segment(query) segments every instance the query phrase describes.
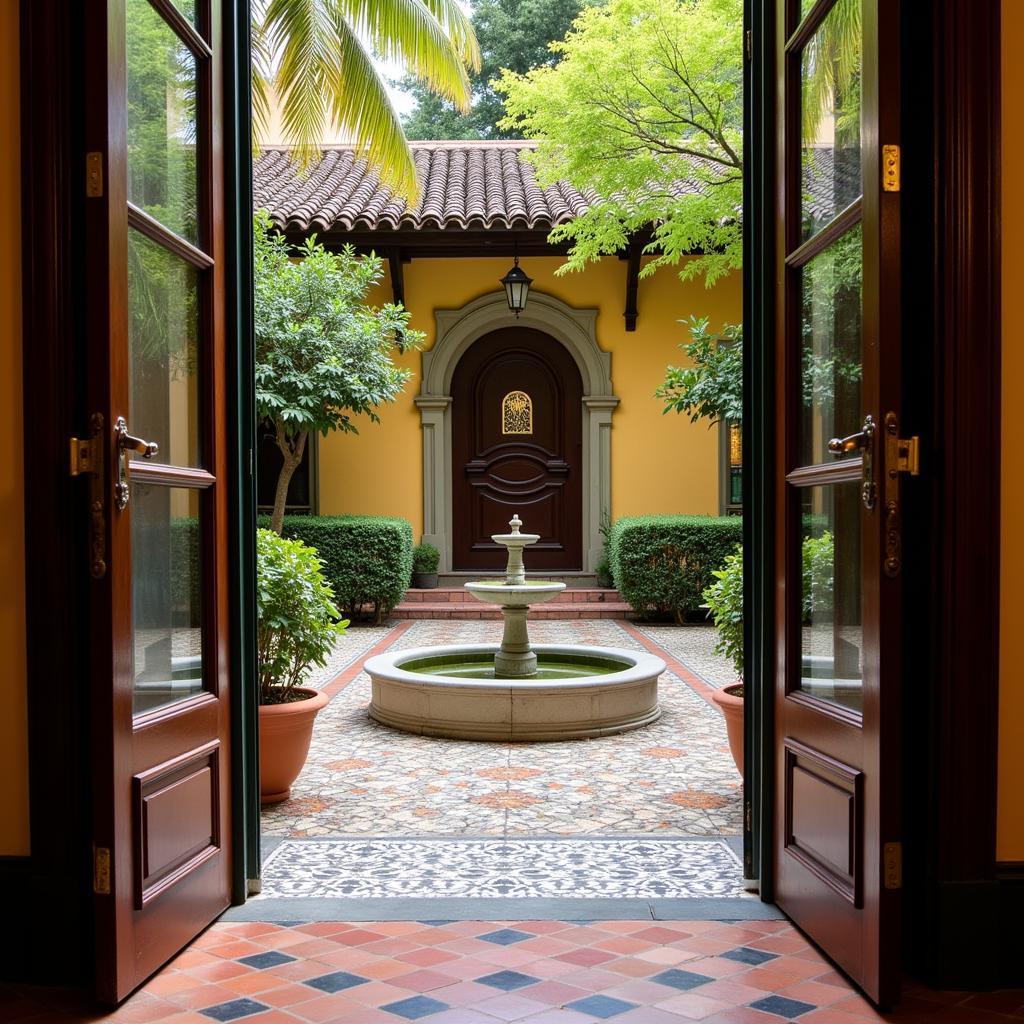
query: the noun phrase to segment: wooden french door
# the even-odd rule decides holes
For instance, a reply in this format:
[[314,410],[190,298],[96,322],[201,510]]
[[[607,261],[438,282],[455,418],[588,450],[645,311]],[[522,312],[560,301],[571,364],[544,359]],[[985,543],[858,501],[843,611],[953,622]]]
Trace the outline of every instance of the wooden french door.
[[781,0],[777,14],[778,205],[777,384],[778,432],[775,891],[779,905],[876,1003],[890,1003],[898,993],[900,969],[899,904],[901,879],[900,786],[898,741],[900,696],[901,474],[913,468],[915,448],[902,440],[899,397],[900,364],[898,2],[888,0]]
[[229,903],[230,855],[227,561],[227,477],[225,412],[224,275],[220,24],[220,0],[109,0],[96,5],[84,39],[87,106],[83,184],[88,260],[85,291],[90,437],[73,446],[74,469],[90,473],[90,539],[94,808],[94,872],[97,993],[107,1002],[122,999],[184,946]]
[[509,520],[518,512],[527,532],[539,534],[541,539],[529,549],[529,568],[533,571],[570,571],[582,569],[582,379],[576,363],[563,345],[541,331],[516,327],[499,329],[474,342],[459,362],[452,380],[453,566],[455,570],[501,570],[505,568],[506,550],[491,540],[493,534],[507,532]]

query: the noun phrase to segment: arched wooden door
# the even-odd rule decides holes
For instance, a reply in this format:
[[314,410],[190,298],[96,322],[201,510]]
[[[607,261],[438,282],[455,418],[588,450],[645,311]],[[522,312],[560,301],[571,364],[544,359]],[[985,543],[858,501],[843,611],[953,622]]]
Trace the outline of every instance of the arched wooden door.
[[490,540],[492,533],[507,532],[507,523],[516,512],[525,523],[524,532],[539,533],[541,540],[529,550],[527,565],[530,571],[558,572],[582,569],[582,379],[574,359],[558,341],[537,330],[513,327],[494,331],[475,342],[460,360],[452,381],[453,516],[452,563],[454,571],[504,569],[506,551]]

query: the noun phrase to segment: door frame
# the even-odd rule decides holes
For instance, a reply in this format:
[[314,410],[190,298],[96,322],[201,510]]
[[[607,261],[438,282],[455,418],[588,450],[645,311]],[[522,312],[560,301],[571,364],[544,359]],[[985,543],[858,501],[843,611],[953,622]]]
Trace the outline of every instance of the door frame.
[[[25,858],[0,858],[0,879],[16,899],[15,914],[24,925],[5,973],[14,978],[48,984],[91,985],[94,956],[91,861],[92,820],[88,632],[87,628],[88,538],[82,489],[68,474],[68,442],[86,428],[84,331],[76,310],[80,310],[85,159],[79,130],[83,72],[81,8],[60,0],[20,0],[22,148],[22,276],[23,348],[27,669],[31,854]],[[236,299],[227,303],[226,342],[229,354],[229,468],[231,517],[230,592],[232,688],[233,902],[240,903],[259,878],[259,814],[255,670],[255,510],[252,459],[255,426],[251,331],[251,177],[248,0],[224,0],[226,286]],[[61,643],[54,643],[54,619],[61,623]],[[57,934],[46,928],[51,920],[62,920]]]
[[482,295],[458,309],[436,309],[435,343],[422,357],[421,391],[413,400],[421,415],[423,454],[423,540],[436,546],[441,554],[440,572],[452,571],[452,468],[451,383],[459,359],[476,340],[499,328],[520,326],[540,330],[565,347],[577,363],[583,380],[582,437],[582,542],[583,572],[594,572],[603,552],[602,526],[611,509],[611,454],[613,413],[620,401],[612,389],[611,354],[602,350],[596,336],[597,309],[572,307],[548,293],[532,291],[526,308],[518,319],[509,311],[504,290]]
[[[904,577],[924,584],[905,588],[904,603],[906,713],[904,717],[904,964],[927,983],[966,988],[1021,983],[1021,964],[1009,962],[1024,906],[1024,865],[998,864],[995,850],[997,777],[1001,382],[999,95],[1001,56],[999,3],[940,0],[931,21],[922,21],[920,5],[903,3],[903,232],[914,244],[904,246],[904,363],[915,370],[904,375],[904,431],[923,436],[922,477],[905,483],[904,538]],[[775,584],[773,560],[775,488],[774,319],[776,183],[774,178],[775,0],[746,0],[745,118],[746,122],[744,278],[744,443],[746,651],[747,710],[745,802],[745,874],[761,880],[761,899],[772,900],[773,721]]]
[[[908,635],[947,638],[942,654],[932,656],[920,716],[908,723],[906,781],[919,812],[905,823],[908,966],[927,981],[970,988],[1020,982],[1020,965],[1008,962],[1024,907],[1024,869],[995,858],[995,797],[997,777],[1000,361],[999,112],[1000,39],[998,5],[942,0],[929,31],[935,45],[904,54],[909,74],[917,73],[933,48],[936,61],[907,93],[934,106],[934,120],[918,116],[917,159],[938,168],[943,204],[925,187],[905,219],[921,240],[918,265],[906,267],[905,286],[919,296],[915,357],[923,368],[916,389],[917,422],[933,430],[920,492],[907,491],[906,518],[928,507],[942,510],[905,550],[905,571],[956,584],[929,587],[930,601],[905,610]],[[66,470],[68,437],[83,426],[73,331],[76,300],[73,239],[83,177],[73,118],[74,29],[64,0],[21,0],[23,309],[23,365],[25,404],[26,585],[31,855],[0,858],[0,877],[20,924],[3,976],[49,984],[82,984],[92,972],[88,804],[84,636],[82,629],[83,525],[65,511],[76,494]],[[771,134],[755,129],[748,133],[746,212],[744,489],[751,511],[745,524],[748,678],[747,876],[770,879],[772,774],[771,720],[773,592],[771,563],[773,442],[770,354],[774,238]],[[229,258],[238,301],[229,307],[228,337],[238,342],[233,369],[239,388],[234,420],[233,505],[238,515],[232,594],[236,667],[248,679],[253,665],[253,574],[251,360],[248,264],[248,108],[243,87],[248,68],[245,0],[234,0],[229,33],[235,89],[227,101],[232,177],[229,181]],[[243,901],[249,878],[259,878],[254,694],[235,685],[235,902]],[[772,12],[765,0],[745,0],[750,56],[746,63],[746,116],[771,114],[774,85]],[[930,646],[927,639],[906,646],[917,679]],[[954,626],[985,643],[949,645]],[[66,625],[59,644],[52,643],[55,607]],[[941,386],[955,370],[959,387],[947,395]],[[920,789],[934,766],[941,770],[933,787]],[[942,557],[949,550],[961,554],[952,567]],[[920,23],[904,39],[922,39]]]

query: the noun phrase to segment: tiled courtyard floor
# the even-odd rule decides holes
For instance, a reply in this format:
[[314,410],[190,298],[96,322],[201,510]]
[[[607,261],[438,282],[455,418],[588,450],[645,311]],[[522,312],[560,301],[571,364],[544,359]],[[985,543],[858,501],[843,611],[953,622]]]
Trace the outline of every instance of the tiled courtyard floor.
[[[741,833],[741,783],[729,753],[721,715],[706,699],[711,688],[733,681],[730,666],[711,652],[715,633],[708,627],[638,627],[612,620],[570,620],[532,623],[531,636],[535,643],[583,643],[655,651],[671,663],[660,684],[661,720],[641,730],[593,740],[534,744],[483,743],[434,739],[403,734],[375,724],[368,718],[369,679],[361,672],[343,686],[317,720],[308,761],[287,802],[263,810],[264,836],[288,837],[441,835],[446,836],[640,835],[729,836]],[[493,621],[419,621],[391,628],[353,629],[340,641],[333,661],[315,682],[323,687],[346,671],[352,675],[369,651],[454,643],[498,642],[502,624]]]
[[699,1019],[707,1024],[862,1024],[870,1020],[902,1024],[1007,1024],[1024,1019],[1024,991],[973,995],[909,989],[897,1013],[880,1015],[785,921],[586,921],[320,922],[291,927],[270,923],[218,923],[112,1015],[76,1011],[74,998],[59,993],[0,987],[0,1019],[7,1024],[73,1024],[101,1020],[126,1024],[206,1024],[236,1020],[254,1024],[396,1024],[420,1020],[428,1024],[591,1024],[608,1019],[619,1024],[681,1024]]

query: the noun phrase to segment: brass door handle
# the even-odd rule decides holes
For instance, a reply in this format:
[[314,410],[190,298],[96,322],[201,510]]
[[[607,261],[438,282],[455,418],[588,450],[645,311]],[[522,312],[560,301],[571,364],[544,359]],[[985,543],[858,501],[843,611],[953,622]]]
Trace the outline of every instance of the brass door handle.
[[829,452],[837,456],[860,450],[867,450],[873,441],[875,430],[875,425],[872,416],[867,415],[861,431],[844,438],[832,438],[827,445]]
[[115,433],[117,437],[118,448],[119,452],[131,451],[140,455],[149,460],[159,452],[159,445],[154,442],[149,442],[128,433],[127,423],[124,417],[118,417],[115,423]]
[[117,446],[118,468],[118,480],[114,488],[116,508],[122,512],[128,505],[130,498],[130,489],[127,453],[132,452],[138,454],[147,459],[153,458],[159,452],[159,445],[154,442],[148,442],[143,439],[130,434],[124,417],[118,417],[115,422],[114,429]]
[[828,443],[829,452],[838,456],[858,451],[862,452],[862,477],[861,496],[864,507],[870,511],[875,506],[877,491],[873,473],[874,457],[874,439],[876,431],[876,424],[871,415],[866,415],[861,431],[844,438],[833,438]]

